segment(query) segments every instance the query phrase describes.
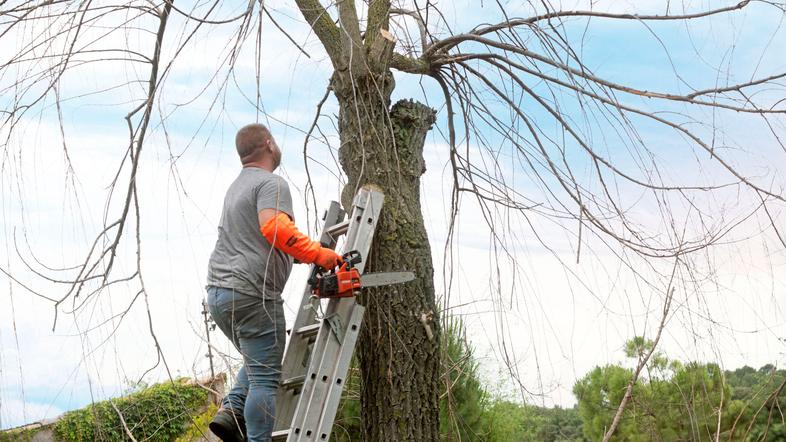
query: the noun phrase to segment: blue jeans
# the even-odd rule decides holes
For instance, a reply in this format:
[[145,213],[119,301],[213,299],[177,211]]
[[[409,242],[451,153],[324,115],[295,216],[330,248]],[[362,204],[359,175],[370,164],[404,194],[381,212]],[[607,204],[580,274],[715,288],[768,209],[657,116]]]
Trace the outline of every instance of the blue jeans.
[[222,407],[232,410],[235,414],[244,416],[246,423],[248,442],[270,442],[275,418],[275,400],[281,372],[281,364],[285,343],[285,321],[282,300],[267,300],[239,293],[230,289],[215,287],[208,287],[208,308],[216,324],[231,341],[243,357],[244,363],[237,376],[235,385],[222,401]]

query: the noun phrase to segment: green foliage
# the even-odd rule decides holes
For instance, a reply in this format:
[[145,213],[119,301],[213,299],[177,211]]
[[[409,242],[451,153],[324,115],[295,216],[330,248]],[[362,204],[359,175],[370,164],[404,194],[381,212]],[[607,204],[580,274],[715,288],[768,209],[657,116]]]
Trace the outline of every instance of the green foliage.
[[208,426],[219,407],[215,404],[211,403],[203,413],[193,417],[193,422],[182,435],[176,438],[175,442],[186,442],[199,441],[203,440],[206,435],[211,434]]
[[[767,365],[758,370],[748,367],[724,372],[715,364],[671,361],[656,351],[641,374],[613,440],[634,442],[657,440],[704,441],[714,440],[720,422],[720,440],[775,442],[786,440],[786,427],[780,411],[786,409],[786,393],[782,387],[786,381],[786,372]],[[614,365],[596,367],[575,384],[573,390],[579,402],[575,408],[542,408],[491,396],[481,383],[473,350],[467,343],[465,329],[460,320],[450,320],[443,334],[443,372],[440,395],[442,439],[446,441],[477,441],[500,442],[514,441],[573,442],[602,439],[624,394],[633,372],[630,368]],[[129,428],[137,439],[188,442],[196,440],[208,433],[207,426],[216,410],[215,405],[192,418],[196,410],[204,410],[207,391],[197,386],[186,385],[182,380],[172,384],[156,385],[113,401],[123,414]],[[62,441],[97,440],[101,441],[128,440],[116,412],[109,402],[100,402],[84,409],[68,413],[54,426],[55,435]],[[341,442],[362,440],[358,373],[354,363],[345,385],[344,394],[337,416],[332,438]],[[650,351],[652,342],[639,338],[626,343],[626,355],[637,360]],[[31,439],[33,432],[17,432],[12,435],[0,432],[0,442]]]
[[[780,422],[775,423],[771,422],[769,425],[765,423],[755,425],[751,430],[745,440],[748,441],[776,442],[781,442],[786,441],[786,427],[781,420]],[[781,419],[780,417],[775,419]]]
[[733,440],[762,441],[781,441],[786,440],[786,424],[782,415],[786,409],[786,392],[784,388],[786,381],[786,370],[776,370],[774,366],[768,364],[757,370],[751,367],[746,366],[733,371],[726,371],[726,381],[732,388],[732,399],[727,410],[731,423],[725,426],[726,430],[723,436]]
[[551,442],[570,442],[585,441],[582,430],[582,421],[577,407],[571,408],[564,408],[556,407],[551,409],[539,408],[540,412],[543,413],[546,419],[545,423],[538,433],[540,441]]
[[582,433],[582,423],[576,408],[565,409],[561,408],[546,408],[527,405],[500,399],[492,402],[484,409],[484,421],[485,437],[481,439],[471,439],[493,442],[519,441],[524,442],[573,442],[585,440]]
[[458,440],[465,441],[478,439],[482,433],[482,422],[486,393],[480,381],[478,373],[478,364],[474,356],[473,350],[467,343],[465,326],[458,318],[452,317],[448,321],[442,336],[442,381],[440,391],[440,432],[444,440]]
[[[654,345],[654,341],[637,336],[626,342],[625,347],[625,353],[628,358],[640,360],[644,358],[652,349]],[[669,362],[662,353],[655,351],[650,356],[647,363],[647,367],[650,373],[654,371],[661,371],[667,368]]]
[[654,344],[653,341],[645,339],[646,338],[640,336],[636,336],[625,343],[625,353],[628,358],[642,358],[645,354],[651,350]]
[[188,385],[183,379],[170,383],[158,384],[120,398],[99,402],[78,410],[66,413],[54,426],[54,433],[59,440],[70,442],[87,441],[121,441],[130,440],[126,434],[115,407],[121,412],[128,428],[137,440],[171,441],[183,434],[192,422],[192,414],[206,405],[207,391],[197,385]]
[[542,427],[544,423],[539,417],[523,406],[514,402],[502,400],[492,402],[487,408],[485,415],[485,440],[492,442],[519,441],[533,441],[536,434],[536,428]]
[[[631,399],[626,407],[614,436],[615,440],[638,441],[661,440],[711,440],[717,429],[718,421],[718,409],[723,399],[730,396],[730,388],[723,383],[723,373],[716,364],[690,363],[686,364],[674,363],[659,355],[659,359],[648,365],[648,376],[642,376],[634,387]],[[633,375],[632,370],[615,365],[608,365],[604,367],[597,367],[576,383],[573,390],[578,400],[579,412],[584,423],[584,434],[591,440],[601,439],[612,420]],[[626,355],[639,359],[643,351],[648,351],[652,344],[640,339],[630,340],[626,346]]]
[[520,441],[554,442],[583,441],[580,418],[576,409],[546,408],[526,405],[502,398],[493,398],[483,386],[478,373],[478,364],[473,350],[467,343],[465,327],[458,318],[451,318],[443,334],[443,383],[441,391],[441,438],[446,441],[470,441],[497,442]]
[[32,441],[36,434],[42,430],[40,426],[39,428],[32,429],[18,430],[20,429],[12,430],[0,430],[0,442],[25,442]]
[[[780,410],[786,409],[786,397],[783,390],[778,390],[786,380],[786,371],[777,371],[770,365],[758,370],[749,367],[723,372],[717,364],[707,363],[670,361],[661,354],[654,352],[641,374],[615,433],[614,440],[636,441],[665,440],[715,441],[718,429],[722,440],[773,441],[786,440],[786,429]],[[616,365],[595,368],[576,383],[573,390],[576,397],[585,435],[590,440],[600,440],[611,422],[633,374],[633,370]],[[638,360],[652,348],[651,342],[638,337],[625,344],[626,356]]]
[[[604,367],[597,367],[574,385],[573,392],[578,401],[578,411],[583,423],[584,435],[591,440],[601,440],[609,424],[612,420],[617,407],[624,395],[628,384],[633,374],[629,369],[614,365],[608,365]],[[616,434],[631,435],[630,441],[643,440],[650,440],[646,437],[637,438],[636,424],[641,422],[644,417],[640,411],[640,407],[634,401],[626,411],[626,415],[622,419]],[[640,386],[635,387],[633,393],[634,397],[640,397]]]

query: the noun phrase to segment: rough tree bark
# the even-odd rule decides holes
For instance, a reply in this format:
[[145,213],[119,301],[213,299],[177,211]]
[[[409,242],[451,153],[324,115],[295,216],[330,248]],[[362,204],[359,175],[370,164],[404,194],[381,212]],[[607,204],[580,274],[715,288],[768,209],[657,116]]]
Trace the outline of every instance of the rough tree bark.
[[387,162],[390,174],[374,178],[385,192],[386,202],[372,249],[369,264],[369,270],[412,270],[417,274],[417,280],[402,286],[367,293],[360,301],[367,307],[366,321],[361,333],[359,357],[362,375],[363,428],[366,440],[439,441],[439,334],[436,310],[431,253],[421,210],[420,195],[420,177],[425,170],[423,156],[424,137],[434,121],[434,111],[423,104],[401,100],[390,111],[390,121],[394,134],[394,142],[380,159]]
[[425,170],[423,147],[426,134],[435,120],[435,112],[425,105],[411,101],[400,101],[390,109],[388,86],[392,80],[389,73],[379,77],[354,82],[354,89],[336,88],[340,105],[341,163],[349,179],[342,198],[345,205],[360,185],[373,184],[383,189],[386,199],[366,269],[370,271],[412,270],[418,278],[409,284],[365,292],[358,301],[368,307],[360,337],[358,354],[362,376],[362,416],[364,439],[371,441],[381,440],[434,441],[439,439],[439,419],[438,388],[439,374],[438,323],[436,315],[432,259],[420,205],[420,178]]
[[342,203],[348,208],[352,197],[360,186],[371,184],[378,186],[385,194],[385,202],[366,267],[366,271],[409,270],[416,274],[416,280],[407,284],[367,292],[357,300],[367,308],[358,351],[362,376],[361,413],[364,439],[371,441],[437,441],[439,437],[438,383],[439,379],[439,331],[433,282],[433,268],[428,240],[420,207],[419,180],[424,171],[423,146],[426,134],[435,120],[435,112],[425,105],[405,100],[390,108],[390,96],[395,85],[390,69],[396,39],[387,32],[390,10],[390,0],[370,1],[365,30],[362,34],[354,0],[339,0],[335,3],[338,19],[335,24],[319,0],[296,0],[298,7],[324,46],[334,68],[331,85],[339,104],[339,160],[349,180],[342,194]]

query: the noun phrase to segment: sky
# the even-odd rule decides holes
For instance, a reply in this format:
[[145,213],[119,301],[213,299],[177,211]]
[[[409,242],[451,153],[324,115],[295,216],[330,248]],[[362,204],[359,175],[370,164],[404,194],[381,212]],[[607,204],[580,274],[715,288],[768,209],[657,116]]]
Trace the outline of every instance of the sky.
[[[173,15],[162,52],[167,64],[182,42],[185,47],[166,68],[138,171],[141,259],[147,296],[138,295],[138,283],[119,283],[95,295],[68,299],[57,309],[31,291],[59,300],[68,290],[62,283],[85,258],[97,233],[122,207],[124,188],[111,189],[112,180],[127,181],[129,168],[116,172],[129,144],[125,118],[145,91],[146,65],[134,61],[81,58],[62,77],[56,89],[23,116],[12,133],[1,125],[0,213],[0,429],[47,417],[134,389],[140,380],[155,383],[171,375],[203,377],[209,372],[201,313],[207,259],[213,246],[224,192],[240,169],[231,143],[237,128],[255,120],[269,125],[285,155],[279,173],[291,183],[297,224],[315,236],[322,211],[339,196],[344,180],[335,158],[339,143],[332,117],[338,112],[334,98],[327,101],[318,120],[321,135],[311,140],[304,163],[304,139],[331,74],[329,61],[291,3],[266,1],[276,19],[308,55],[297,49],[265,18],[257,58],[253,32],[228,71],[237,25],[217,25],[199,29],[193,37],[183,15]],[[447,248],[451,177],[445,103],[433,79],[397,74],[393,99],[416,98],[438,110],[437,124],[427,137],[421,195],[435,266],[435,285],[450,314],[463,318],[484,378],[495,393],[541,405],[573,405],[572,384],[597,364],[624,363],[623,343],[635,335],[654,336],[675,261],[640,257],[587,226],[579,251],[577,221],[560,217],[566,196],[549,177],[540,182],[521,156],[507,141],[482,124],[478,138],[460,146],[475,165],[541,205],[523,213],[497,208],[489,216],[472,196],[463,196],[454,238]],[[786,253],[761,209],[755,194],[739,186],[664,197],[603,174],[628,218],[654,243],[669,245],[677,229],[690,238],[729,224],[739,224],[707,249],[685,257],[660,347],[670,358],[717,362],[725,368],[786,362],[784,308]],[[764,4],[755,4],[743,13],[679,24],[575,19],[564,24],[564,35],[579,50],[585,65],[602,78],[642,89],[682,93],[784,72],[782,15]],[[555,91],[531,77],[532,88],[560,106],[599,153],[638,177],[656,165],[663,181],[683,185],[733,183],[728,171],[678,133],[640,118],[630,119],[637,131],[620,135],[621,125],[605,120],[612,112],[591,108],[570,93]],[[764,188],[783,194],[785,161],[781,146],[786,122],[776,117],[769,124],[756,117],[624,95],[620,102],[671,116],[710,140],[728,162]],[[566,151],[565,159],[588,192],[600,192],[599,177],[585,154],[532,99],[522,98],[521,108],[552,142],[550,152]],[[150,53],[151,34],[136,29],[106,34],[128,18],[109,15],[93,23],[82,38],[101,48],[126,47],[143,54]],[[656,13],[706,10],[717,2],[578,2],[561,2],[561,9]],[[504,19],[495,4],[444,1],[444,18],[455,33]],[[7,109],[15,93],[42,91],[39,82],[6,89],[21,77],[39,74],[53,59],[7,64],[0,73],[0,108]],[[29,22],[2,35],[0,57],[4,62],[32,39],[55,32],[60,23],[43,28]],[[290,322],[298,307],[307,269],[296,265],[284,295]],[[136,261],[135,238],[123,238],[116,261],[117,275],[133,273]],[[210,337],[221,352],[217,368],[237,367],[237,355],[216,332]],[[245,2],[223,2],[212,17],[233,17],[242,11]],[[786,232],[782,202],[769,204],[771,222]],[[531,16],[536,10],[526,3],[510,2],[508,16]],[[147,317],[148,310],[167,365],[159,364]],[[511,112],[487,93],[483,102],[501,116]],[[754,96],[766,102],[783,95],[776,89],[762,89]],[[449,33],[447,25],[434,22],[432,30],[440,38]],[[526,43],[533,50],[547,50],[532,36]],[[133,24],[154,31],[152,20],[140,19]],[[503,242],[491,235],[487,220],[492,219]],[[309,174],[315,195],[306,192]],[[404,28],[391,28],[403,41]],[[26,58],[44,53],[38,46]]]

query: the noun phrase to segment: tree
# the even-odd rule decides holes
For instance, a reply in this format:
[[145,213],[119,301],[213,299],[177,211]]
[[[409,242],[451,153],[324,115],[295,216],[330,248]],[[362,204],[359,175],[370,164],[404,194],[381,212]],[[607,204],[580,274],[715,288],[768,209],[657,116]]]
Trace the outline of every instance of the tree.
[[443,331],[442,350],[442,373],[440,385],[440,432],[443,440],[454,441],[483,440],[485,436],[482,426],[484,414],[488,399],[488,394],[482,383],[478,368],[479,364],[472,346],[468,342],[466,334],[466,327],[459,317],[448,317]]
[[[708,123],[705,113],[765,128],[771,145],[782,147],[782,130],[775,118],[786,112],[781,98],[783,71],[754,72],[738,82],[730,71],[736,66],[712,65],[713,71],[725,79],[671,90],[651,90],[602,78],[586,63],[581,41],[567,30],[571,23],[588,26],[595,21],[636,25],[647,35],[657,23],[676,23],[689,26],[698,21],[744,13],[753,8],[783,15],[783,3],[743,1],[720,7],[674,13],[667,1],[665,14],[634,14],[587,10],[556,10],[548,1],[517,10],[498,1],[495,24],[474,23],[467,32],[455,32],[435,2],[338,1],[328,5],[317,0],[295,0],[295,5],[322,46],[333,72],[325,99],[332,93],[337,105],[338,158],[346,178],[342,200],[346,206],[357,187],[375,183],[388,197],[367,268],[374,271],[408,269],[419,275],[415,284],[370,292],[358,300],[368,308],[359,347],[365,437],[370,440],[437,440],[439,427],[438,387],[441,323],[435,294],[430,246],[422,218],[419,187],[424,168],[423,151],[426,134],[438,119],[433,108],[407,99],[391,106],[395,72],[427,78],[422,87],[439,92],[442,129],[449,148],[451,199],[443,308],[449,304],[455,225],[465,195],[473,198],[486,223],[497,258],[519,268],[514,251],[517,237],[511,226],[527,225],[534,240],[553,253],[549,240],[541,236],[533,217],[555,224],[572,240],[577,262],[592,247],[604,249],[662,304],[657,337],[674,313],[670,308],[677,288],[682,300],[703,277],[704,250],[731,236],[748,219],[761,223],[786,247],[776,219],[786,200],[775,172],[762,177],[739,165],[732,149],[741,145],[718,135],[718,123]],[[143,87],[127,110],[128,138],[94,243],[76,265],[59,270],[34,262],[27,266],[38,278],[66,288],[56,295],[30,290],[50,302],[58,313],[68,300],[76,311],[115,284],[134,284],[137,290],[128,308],[141,298],[149,306],[142,265],[139,195],[140,161],[150,129],[167,130],[167,122],[182,105],[162,112],[160,101],[172,64],[189,44],[213,27],[232,26],[229,57],[221,61],[214,77],[221,85],[211,105],[211,110],[233,77],[240,50],[251,45],[259,56],[263,19],[275,23],[275,7],[262,2],[210,2],[183,9],[167,0],[99,6],[89,2],[24,2],[4,8],[1,36],[17,32],[21,41],[0,69],[13,80],[3,87],[2,127],[6,132],[5,157],[12,147],[22,149],[10,136],[22,116],[51,103],[60,111],[62,78],[84,64],[120,63],[144,67],[144,74],[129,82]],[[646,131],[653,126],[668,133],[695,162],[694,172],[674,177]],[[630,399],[636,397],[637,376],[658,343],[657,338],[621,394],[616,387],[597,404],[619,404],[605,437],[611,437]],[[729,187],[742,194],[734,211],[725,208]],[[633,208],[643,198],[656,210],[639,216]],[[148,314],[158,362],[166,362]],[[625,160],[609,154],[607,142],[629,153]],[[255,97],[247,96],[249,103],[262,113],[258,83]],[[313,126],[306,131],[306,149],[321,115],[321,103]],[[533,186],[524,189],[512,179],[519,173]],[[183,23],[179,34],[167,29],[175,18]],[[506,305],[499,287],[494,298],[500,310]],[[69,144],[63,142],[65,167],[69,168]],[[131,263],[129,272],[118,268],[118,260]],[[708,193],[722,202],[698,199]],[[682,81],[680,66],[675,66],[675,77]],[[3,271],[24,288],[24,281]],[[227,14],[229,4],[240,12]],[[32,25],[32,35],[20,31]]]
[[[630,406],[625,409],[614,437],[618,440],[688,440],[692,441],[729,440],[769,441],[779,440],[786,429],[779,411],[786,405],[786,394],[782,393],[786,381],[786,373],[768,364],[757,370],[747,366],[731,371],[723,371],[717,364],[668,360],[664,355],[659,355],[659,363],[653,362],[648,369],[649,375],[637,383]],[[615,364],[602,367],[597,367],[576,383],[574,391],[579,401],[578,407],[583,423],[584,435],[591,440],[601,439],[606,433],[614,409],[633,374],[631,370]],[[652,342],[637,336],[626,344],[627,356],[635,359],[637,352],[633,350],[651,347]]]
[[729,405],[727,431],[722,435],[729,440],[740,438],[752,441],[771,441],[782,440],[786,432],[786,424],[784,420],[782,411],[786,406],[786,393],[783,389],[786,385],[786,370],[776,370],[772,364],[767,364],[756,370],[748,366],[726,372],[726,380],[732,391]]
[[[615,406],[621,402],[627,385],[632,376],[631,370],[614,365],[603,367],[597,367],[576,383],[573,390],[578,402],[579,413],[583,422],[584,435],[590,440],[597,440],[602,439],[614,415]],[[640,437],[648,441],[650,436],[645,432],[641,434],[635,426],[635,418],[626,418],[632,415],[637,417],[642,415],[637,406],[632,409],[627,410],[627,415],[622,421],[617,434],[623,439],[630,437]],[[634,396],[639,396],[639,391],[634,391]],[[641,390],[637,385],[636,390]]]
[[[478,373],[478,362],[471,347],[466,338],[466,328],[459,317],[447,317],[447,325],[443,331],[441,344],[444,351],[442,360],[441,379],[439,387],[440,407],[440,441],[464,441],[489,440],[489,435],[498,435],[505,431],[504,426],[490,424],[494,405],[488,406],[488,396]],[[361,440],[362,416],[360,409],[360,387],[357,376],[351,376],[345,389],[336,423],[338,430],[333,435],[340,441]],[[515,421],[518,416],[512,415],[510,426],[522,425],[524,420]],[[352,373],[358,373],[357,364],[353,364]]]
[[424,105],[412,102],[400,102],[390,108],[393,78],[390,69],[394,41],[387,31],[391,7],[389,1],[374,1],[369,6],[367,25],[362,37],[355,2],[343,1],[337,3],[338,27],[318,0],[301,0],[296,3],[324,47],[334,67],[330,88],[339,102],[338,125],[342,146],[339,152],[339,160],[348,179],[342,197],[343,206],[349,207],[351,198],[362,185],[371,184],[380,187],[387,197],[367,265],[370,271],[402,270],[409,269],[418,275],[416,282],[396,289],[370,291],[357,300],[368,308],[360,336],[358,353],[362,378],[363,435],[366,440],[439,440],[439,407],[438,403],[440,331],[433,282],[433,270],[429,243],[420,208],[420,177],[424,171],[422,152],[426,134],[436,119],[434,111]]

